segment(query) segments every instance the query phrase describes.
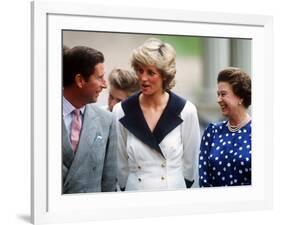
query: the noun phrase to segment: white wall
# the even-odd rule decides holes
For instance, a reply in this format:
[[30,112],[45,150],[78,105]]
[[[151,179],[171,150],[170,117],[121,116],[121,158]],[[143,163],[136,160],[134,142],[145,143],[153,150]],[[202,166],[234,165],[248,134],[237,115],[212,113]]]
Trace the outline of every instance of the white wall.
[[[0,223],[5,225],[10,224],[25,224],[29,223],[30,205],[30,90],[30,6],[28,0],[10,0],[1,2],[1,17],[0,21],[1,33],[0,37],[1,49],[0,55],[1,75],[2,81],[0,90],[1,94],[1,106],[0,117],[4,122],[1,123],[0,150],[0,172],[1,176],[0,191]],[[281,187],[280,186],[280,158],[280,130],[277,134],[277,125],[280,125],[280,92],[277,88],[280,83],[280,70],[276,68],[280,64],[281,16],[278,1],[274,0],[246,1],[242,0],[231,1],[219,0],[205,1],[201,0],[191,1],[183,0],[185,1],[175,0],[171,1],[133,0],[89,0],[89,2],[96,3],[126,5],[160,8],[183,9],[201,11],[226,12],[253,14],[265,14],[274,16],[274,37],[275,41],[274,45],[275,79],[275,125],[275,163],[274,167],[275,171],[275,210],[271,211],[232,213],[163,218],[98,222],[94,224],[116,224],[124,225],[153,223],[162,225],[171,224],[243,224],[280,224],[281,219],[280,194]]]

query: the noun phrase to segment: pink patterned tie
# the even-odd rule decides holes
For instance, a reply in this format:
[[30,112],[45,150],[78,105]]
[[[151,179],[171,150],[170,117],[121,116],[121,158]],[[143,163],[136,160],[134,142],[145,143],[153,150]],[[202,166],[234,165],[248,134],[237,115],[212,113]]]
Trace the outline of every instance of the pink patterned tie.
[[72,112],[73,114],[71,128],[71,142],[74,153],[75,152],[79,141],[79,137],[81,129],[82,124],[80,114],[80,110],[78,109],[76,109]]

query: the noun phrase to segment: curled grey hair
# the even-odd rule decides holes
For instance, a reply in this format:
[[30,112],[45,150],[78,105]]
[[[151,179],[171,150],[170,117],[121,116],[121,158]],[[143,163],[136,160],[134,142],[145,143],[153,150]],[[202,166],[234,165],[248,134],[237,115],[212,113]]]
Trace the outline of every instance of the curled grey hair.
[[126,92],[130,95],[139,90],[139,86],[138,79],[136,75],[133,71],[129,71],[124,69],[116,68],[115,68],[110,72],[109,76],[109,80],[110,86],[116,87],[115,88]]
[[143,44],[134,50],[133,51],[131,60],[131,64],[135,71],[141,65],[152,66],[156,66],[162,76],[163,80],[163,89],[168,90],[172,89],[175,85],[175,80],[174,80],[176,72],[176,53],[174,49],[170,44],[162,42],[161,40],[153,38],[149,38],[151,39],[146,40]]

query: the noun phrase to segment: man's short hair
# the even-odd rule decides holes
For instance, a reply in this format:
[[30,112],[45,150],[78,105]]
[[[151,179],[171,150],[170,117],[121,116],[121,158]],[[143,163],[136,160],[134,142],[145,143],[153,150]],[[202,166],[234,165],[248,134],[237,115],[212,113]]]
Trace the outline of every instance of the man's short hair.
[[83,46],[76,46],[72,48],[67,50],[68,51],[63,51],[63,87],[65,87],[73,84],[75,80],[75,75],[80,74],[87,82],[89,78],[95,71],[95,66],[100,63],[104,63],[104,57],[102,53],[101,52],[89,47]]

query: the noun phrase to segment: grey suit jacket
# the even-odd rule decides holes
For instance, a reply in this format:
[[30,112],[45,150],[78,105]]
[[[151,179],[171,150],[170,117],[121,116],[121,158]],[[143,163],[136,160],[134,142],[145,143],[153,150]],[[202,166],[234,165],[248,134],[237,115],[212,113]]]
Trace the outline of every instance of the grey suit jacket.
[[93,104],[87,104],[83,116],[83,124],[77,149],[75,155],[73,152],[67,131],[63,121],[62,130],[62,146],[63,166],[62,170],[63,180],[62,191],[64,194],[69,193],[76,193],[101,192],[115,191],[116,187],[116,174],[117,170],[116,159],[116,134],[114,122],[111,113],[102,109],[101,109]]

